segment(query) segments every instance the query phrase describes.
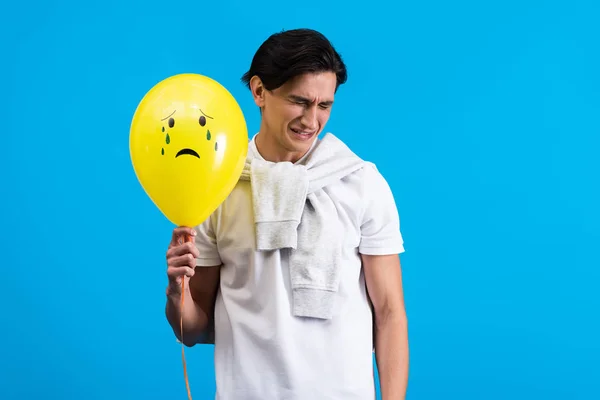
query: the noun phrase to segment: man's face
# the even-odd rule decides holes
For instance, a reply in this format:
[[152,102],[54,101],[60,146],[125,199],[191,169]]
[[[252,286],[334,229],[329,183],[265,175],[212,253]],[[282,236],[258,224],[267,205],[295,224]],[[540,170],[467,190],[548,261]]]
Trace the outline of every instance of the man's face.
[[305,74],[297,77],[272,92],[263,89],[254,92],[257,105],[262,108],[262,121],[264,137],[260,141],[267,152],[276,152],[281,158],[293,161],[306,153],[323,129],[329,119],[336,89],[336,75],[332,71],[331,72]]

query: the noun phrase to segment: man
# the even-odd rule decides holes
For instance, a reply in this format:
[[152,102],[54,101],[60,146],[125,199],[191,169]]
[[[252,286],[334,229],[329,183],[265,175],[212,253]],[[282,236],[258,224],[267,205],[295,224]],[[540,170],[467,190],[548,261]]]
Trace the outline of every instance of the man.
[[[167,254],[169,280],[166,315],[176,335],[187,346],[215,341],[216,399],[259,400],[363,400],[375,398],[372,352],[374,346],[383,400],[396,400],[405,398],[408,370],[407,322],[404,307],[399,256],[404,250],[395,202],[388,184],[373,165],[360,159],[335,136],[327,133],[321,141],[317,138],[328,121],[337,90],[346,80],[346,68],[340,56],[324,36],[313,30],[300,29],[274,34],[261,45],[243,79],[261,112],[260,131],[250,140],[248,159],[240,181],[225,202],[200,226],[175,228]],[[181,278],[186,279],[184,298],[183,335],[180,331]],[[194,241],[181,244],[181,235],[192,235]]]

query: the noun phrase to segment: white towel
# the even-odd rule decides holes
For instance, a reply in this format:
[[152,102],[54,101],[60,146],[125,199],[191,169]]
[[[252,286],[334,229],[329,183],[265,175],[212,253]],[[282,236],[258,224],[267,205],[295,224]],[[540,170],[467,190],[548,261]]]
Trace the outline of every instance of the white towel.
[[273,163],[257,158],[250,151],[240,179],[251,181],[257,243],[257,250],[264,251],[290,248],[290,274],[293,293],[293,312],[295,316],[331,319],[340,276],[340,262],[343,234],[335,205],[324,188],[338,181],[363,167],[364,162],[341,141],[331,134],[327,134],[311,151],[303,165],[286,162]]

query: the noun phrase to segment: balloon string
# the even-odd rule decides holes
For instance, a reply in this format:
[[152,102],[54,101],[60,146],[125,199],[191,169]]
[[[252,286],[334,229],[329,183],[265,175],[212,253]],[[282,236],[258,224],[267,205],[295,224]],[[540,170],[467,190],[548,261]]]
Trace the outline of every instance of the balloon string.
[[[184,309],[185,287],[185,276],[182,276],[181,284],[180,319],[181,347],[182,345],[182,358],[184,378],[186,386],[188,397],[189,400],[192,400],[191,392],[189,382],[187,371],[184,346],[184,339],[183,334],[184,336],[183,323]],[[191,236],[187,235],[185,236],[186,241],[191,241]],[[181,244],[181,238],[180,241]]]

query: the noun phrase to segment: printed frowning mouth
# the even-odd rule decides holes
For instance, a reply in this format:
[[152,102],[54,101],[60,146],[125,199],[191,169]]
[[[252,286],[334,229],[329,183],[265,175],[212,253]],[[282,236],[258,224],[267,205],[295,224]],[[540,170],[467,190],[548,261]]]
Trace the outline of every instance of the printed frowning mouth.
[[185,148],[184,148],[177,153],[175,157],[177,158],[178,157],[184,155],[189,155],[194,156],[198,158],[200,158],[199,154],[195,151],[193,149]]

